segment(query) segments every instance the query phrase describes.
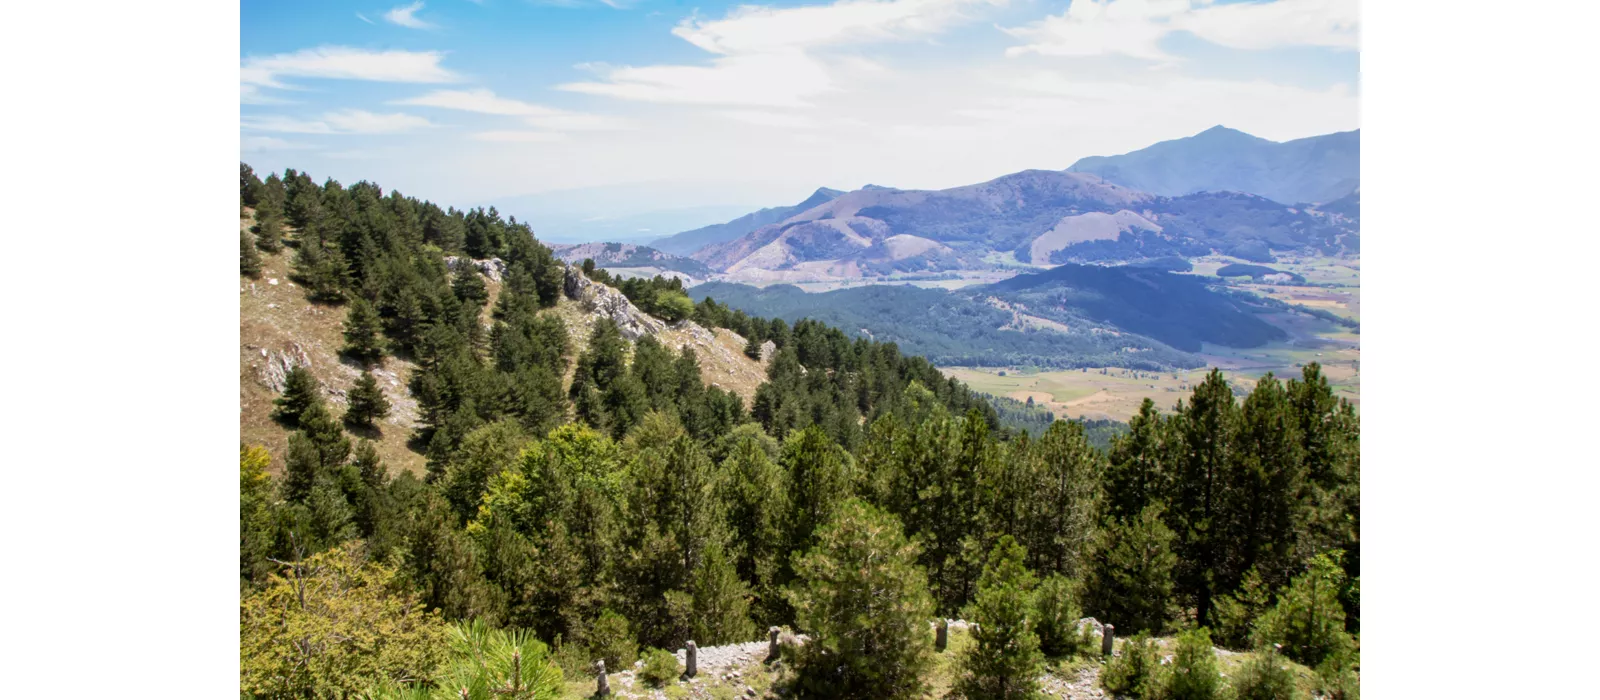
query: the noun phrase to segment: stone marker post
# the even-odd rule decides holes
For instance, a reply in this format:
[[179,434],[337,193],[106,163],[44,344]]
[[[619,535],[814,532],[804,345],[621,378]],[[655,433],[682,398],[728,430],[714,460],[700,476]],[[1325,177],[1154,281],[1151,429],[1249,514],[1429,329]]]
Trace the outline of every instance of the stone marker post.
[[604,659],[597,661],[597,674],[598,672],[596,697],[603,698],[609,696],[610,693],[606,668]]
[[1115,631],[1114,626],[1108,623],[1103,625],[1102,644],[1102,655],[1108,657],[1112,656],[1113,652],[1113,645],[1115,637]]
[[781,632],[780,628],[776,626],[769,627],[769,647],[768,660],[778,659],[779,654],[779,640]]
[[697,647],[693,640],[686,641],[685,668],[685,678],[694,678],[697,674]]
[[941,617],[937,622],[936,631],[935,648],[937,652],[942,652],[946,649],[948,642],[948,621]]

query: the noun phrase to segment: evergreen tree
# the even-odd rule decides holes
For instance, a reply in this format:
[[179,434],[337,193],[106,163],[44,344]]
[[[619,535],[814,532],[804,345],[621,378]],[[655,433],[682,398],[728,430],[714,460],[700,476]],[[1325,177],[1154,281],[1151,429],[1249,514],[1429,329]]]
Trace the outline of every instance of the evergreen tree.
[[488,299],[488,291],[482,276],[475,265],[466,260],[461,260],[455,272],[452,291],[457,298],[474,309],[482,309]]
[[255,174],[250,166],[241,161],[240,166],[240,199],[242,206],[251,207],[257,206],[260,200],[262,182]]
[[363,371],[360,377],[348,393],[348,407],[343,421],[350,426],[370,429],[374,427],[375,421],[387,416],[391,407],[370,371]]
[[917,546],[906,539],[894,517],[854,498],[840,505],[830,520],[817,531],[816,545],[800,560],[797,569],[799,577],[789,595],[795,609],[799,628],[813,636],[796,658],[796,692],[803,698],[908,698],[920,696],[925,687],[924,675],[932,663],[932,641],[928,623],[934,612],[924,573],[916,566]]
[[759,618],[776,620],[784,616],[782,602],[776,587],[781,562],[786,556],[784,528],[789,511],[782,468],[772,460],[762,441],[771,442],[756,425],[739,426],[730,437],[733,445],[722,464],[722,477],[718,488],[728,527],[734,538],[733,548],[735,567],[740,578],[753,584]]
[[365,298],[357,297],[351,301],[343,328],[344,346],[340,352],[365,364],[369,364],[381,360],[383,353],[383,344],[380,336],[381,321],[376,310]]
[[1044,578],[1035,590],[1032,618],[1035,622],[1035,629],[1039,638],[1040,650],[1048,656],[1062,656],[1078,650],[1079,632],[1077,623],[1082,617],[1082,610],[1078,600],[1078,584],[1072,580],[1058,574]]
[[308,369],[303,366],[297,366],[290,369],[286,375],[283,394],[275,402],[274,418],[289,427],[294,428],[300,426],[300,417],[310,406],[321,402],[320,385]]
[[1026,478],[1021,481],[1025,490],[1004,496],[1015,504],[1024,517],[1017,537],[1027,544],[1035,568],[1076,578],[1081,576],[1082,561],[1091,545],[1101,501],[1101,482],[1105,467],[1103,454],[1091,447],[1080,423],[1057,420],[1021,455],[1009,461],[1021,464]]
[[1164,629],[1171,613],[1173,589],[1173,572],[1177,562],[1171,548],[1174,536],[1161,520],[1162,513],[1159,505],[1150,505],[1134,519],[1112,521],[1098,536],[1086,583],[1086,609],[1097,618],[1115,625],[1121,631],[1158,633]]
[[259,278],[261,274],[261,259],[251,238],[248,234],[241,232],[240,237],[240,274],[252,278]]
[[1036,698],[1040,693],[1038,678],[1043,660],[1030,611],[1035,579],[1025,566],[1026,552],[1010,535],[1003,536],[990,555],[978,584],[976,596],[968,617],[978,623],[972,632],[974,642],[961,661],[963,675],[958,684],[959,690],[970,700],[993,698]]
[[1345,583],[1343,570],[1333,555],[1320,555],[1312,560],[1306,571],[1295,579],[1280,595],[1277,604],[1258,619],[1254,632],[1254,640],[1258,646],[1265,647],[1278,643],[1286,656],[1308,666],[1315,667],[1332,658],[1337,666],[1349,663],[1354,649],[1353,639],[1345,632],[1344,612],[1338,597]]
[[1184,457],[1179,460],[1168,518],[1169,526],[1178,536],[1173,548],[1178,557],[1177,583],[1182,594],[1194,602],[1199,624],[1211,624],[1212,597],[1216,592],[1226,546],[1227,475],[1233,458],[1238,419],[1238,409],[1231,389],[1219,370],[1214,368],[1192,394],[1189,405],[1178,407],[1181,418],[1176,429],[1184,444]]
[[1135,518],[1147,505],[1169,498],[1169,483],[1177,452],[1173,448],[1181,443],[1170,433],[1170,424],[1159,415],[1152,400],[1145,398],[1138,412],[1129,422],[1129,432],[1113,440],[1105,478],[1106,512],[1111,519]]
[[785,441],[781,460],[786,476],[790,518],[786,551],[799,552],[810,549],[816,529],[829,521],[840,504],[850,497],[851,471],[850,456],[819,428],[813,425]]
[[283,241],[282,218],[276,204],[268,202],[256,211],[256,220],[250,230],[254,237],[255,246],[262,251],[270,253],[280,252],[283,248]]
[[1184,632],[1178,636],[1176,650],[1170,667],[1164,675],[1160,696],[1164,700],[1212,700],[1222,697],[1224,692],[1216,655],[1206,628],[1202,627]]

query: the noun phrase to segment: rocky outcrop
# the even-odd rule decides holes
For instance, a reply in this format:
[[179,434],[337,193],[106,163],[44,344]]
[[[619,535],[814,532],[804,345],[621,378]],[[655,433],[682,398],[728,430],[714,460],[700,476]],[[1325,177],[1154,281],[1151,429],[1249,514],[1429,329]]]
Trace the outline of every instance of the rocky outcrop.
[[445,256],[444,260],[448,269],[452,272],[459,270],[461,265],[470,263],[478,269],[483,275],[496,282],[500,282],[507,268],[503,260],[496,258],[491,258],[484,260],[475,260],[466,257],[452,256]]
[[630,341],[634,341],[643,336],[657,334],[666,328],[665,324],[640,310],[619,291],[606,285],[596,283],[588,279],[579,268],[567,264],[565,271],[564,291],[567,297],[579,303],[585,312],[611,319],[617,324],[623,337]]

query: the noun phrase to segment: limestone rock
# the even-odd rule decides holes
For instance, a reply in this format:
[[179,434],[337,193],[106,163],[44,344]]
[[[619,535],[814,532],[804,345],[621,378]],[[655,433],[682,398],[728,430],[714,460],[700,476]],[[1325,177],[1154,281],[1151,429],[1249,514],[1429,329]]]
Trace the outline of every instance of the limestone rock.
[[585,276],[579,268],[569,265],[565,269],[564,291],[569,298],[580,303],[585,311],[610,319],[616,323],[625,339],[634,341],[646,335],[653,335],[665,329],[665,324],[638,309],[619,291],[605,285],[594,283]]

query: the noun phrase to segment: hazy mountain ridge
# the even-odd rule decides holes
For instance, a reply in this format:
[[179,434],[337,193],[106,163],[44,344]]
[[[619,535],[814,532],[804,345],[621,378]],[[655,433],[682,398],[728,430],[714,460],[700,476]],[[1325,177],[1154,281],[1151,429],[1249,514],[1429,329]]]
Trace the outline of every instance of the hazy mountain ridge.
[[724,223],[706,226],[651,241],[652,246],[667,253],[686,256],[706,246],[738,238],[765,225],[781,221],[796,213],[816,206],[844,193],[840,190],[823,187],[816,190],[810,197],[796,205],[765,208]]
[[1072,172],[1093,173],[1131,188],[1173,197],[1207,191],[1231,191],[1251,193],[1287,204],[1333,201],[1352,192],[1360,183],[1360,130],[1341,132],[1281,142],[1274,142],[1219,125],[1194,136],[1161,142],[1123,155],[1083,157],[1068,168]]

